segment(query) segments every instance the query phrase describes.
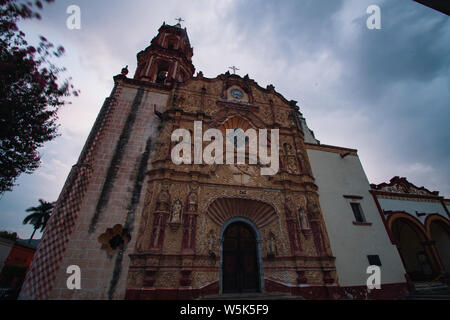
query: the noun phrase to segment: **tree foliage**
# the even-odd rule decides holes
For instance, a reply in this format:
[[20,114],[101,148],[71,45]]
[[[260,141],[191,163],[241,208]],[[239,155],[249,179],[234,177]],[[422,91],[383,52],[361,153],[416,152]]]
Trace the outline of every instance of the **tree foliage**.
[[[70,78],[61,79],[61,73],[66,70],[53,64],[52,60],[61,56],[65,52],[62,46],[56,47],[42,35],[37,46],[29,45],[25,38],[25,34],[19,29],[18,23],[23,20],[30,19],[41,19],[38,11],[42,9],[43,5],[41,1],[29,2],[22,2],[18,0],[0,0],[0,195],[7,191],[11,191],[17,178],[20,174],[33,172],[40,164],[40,155],[38,150],[44,143],[53,139],[58,135],[57,113],[60,107],[67,103],[67,97],[71,95],[78,96],[78,91],[74,89]],[[53,2],[53,0],[47,0],[44,2]]]
[[43,231],[52,213],[53,208],[55,204],[54,202],[49,202],[39,199],[39,206],[26,209],[26,211],[31,213],[23,220],[23,224],[30,224],[34,226],[34,230],[30,238],[30,240],[33,238],[35,231],[40,228],[42,232]]
[[12,240],[14,241],[18,239],[17,233],[15,232],[10,232],[3,230],[5,231],[0,231],[0,238],[2,238]]

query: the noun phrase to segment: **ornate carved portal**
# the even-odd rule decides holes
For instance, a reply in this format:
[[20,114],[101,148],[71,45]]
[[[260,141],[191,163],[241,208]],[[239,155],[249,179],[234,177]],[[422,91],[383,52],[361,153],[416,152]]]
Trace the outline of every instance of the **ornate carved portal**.
[[[301,129],[297,127],[290,116],[291,105],[271,87],[266,89],[260,88],[251,78],[228,74],[221,75],[214,79],[209,79],[200,74],[190,80],[180,84],[175,88],[162,117],[164,121],[151,157],[152,166],[147,175],[147,192],[149,196],[141,216],[139,231],[135,252],[131,256],[128,283],[128,294],[138,294],[137,298],[150,299],[166,294],[165,298],[190,298],[227,291],[283,291],[301,295],[299,284],[308,284],[318,287],[336,283],[336,271],[319,203],[317,187],[312,176]],[[222,131],[229,129],[279,129],[280,170],[272,176],[260,176],[261,164],[228,165],[184,164],[176,165],[170,161],[170,150],[174,145],[171,139],[171,131],[182,127],[194,132],[194,121],[202,121],[204,132],[211,127]],[[234,219],[240,219],[255,227],[259,238],[255,241],[248,233],[245,237],[245,226],[237,226],[224,233],[224,226]],[[231,276],[237,276],[234,284]],[[254,269],[257,280],[253,279]],[[148,288],[153,291],[141,290]]]

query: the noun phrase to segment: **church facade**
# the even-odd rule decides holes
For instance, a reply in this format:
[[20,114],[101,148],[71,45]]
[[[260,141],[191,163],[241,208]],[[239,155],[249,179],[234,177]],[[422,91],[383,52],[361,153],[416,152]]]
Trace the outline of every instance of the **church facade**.
[[[205,78],[201,72],[196,73],[192,61],[193,53],[186,30],[178,24],[174,26],[163,24],[149,46],[137,54],[138,64],[133,78],[127,76],[127,68],[114,78],[114,88],[102,107],[77,163],[73,167],[61,192],[21,292],[22,299],[190,299],[230,293],[279,292],[308,299],[371,298],[403,298],[407,288],[406,272],[395,244],[391,242],[356,150],[321,144],[308,127],[295,101],[288,100],[276,91],[272,84],[263,89],[252,79],[227,72],[214,78]],[[279,170],[273,175],[260,175],[264,163],[250,164],[251,152],[246,153],[245,164],[173,163],[172,150],[179,142],[171,137],[176,129],[185,129],[195,137],[195,123],[200,123],[201,133],[213,128],[223,133],[224,141],[236,145],[236,140],[227,136],[231,129],[278,131],[278,141],[268,134],[268,145],[279,145]],[[375,263],[381,267],[381,289],[367,289],[367,267]],[[68,266],[78,266],[81,272],[81,289],[67,289]],[[209,143],[204,136],[200,143],[205,150]],[[244,139],[245,149],[249,151],[249,141]]]

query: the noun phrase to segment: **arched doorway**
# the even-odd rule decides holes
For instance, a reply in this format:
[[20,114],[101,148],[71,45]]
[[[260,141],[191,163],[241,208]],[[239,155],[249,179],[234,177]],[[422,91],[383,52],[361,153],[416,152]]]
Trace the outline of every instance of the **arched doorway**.
[[432,257],[428,249],[423,244],[428,242],[426,236],[422,230],[408,219],[402,218],[398,218],[392,222],[391,229],[396,242],[397,247],[407,273],[413,281],[427,281],[433,279],[436,273],[433,269],[432,262]]
[[447,221],[447,223],[446,223],[437,219],[431,221],[429,226],[429,230],[430,236],[435,243],[435,245],[444,268],[446,272],[450,272],[450,228]]
[[[263,262],[261,252],[262,237],[260,231],[258,231],[275,222],[279,219],[276,209],[272,204],[259,200],[246,198],[228,197],[219,197],[211,200],[204,213],[209,219],[220,227],[220,253],[219,276],[219,292],[224,294],[224,242],[228,235],[227,230],[230,225],[239,222],[243,223],[249,227],[256,242],[256,254],[257,270],[256,277],[258,281],[256,288],[251,290],[254,291],[264,292],[264,273]],[[227,256],[230,256],[232,252],[227,252]],[[247,291],[243,286],[242,292]],[[226,291],[230,292],[234,290],[229,291],[228,285]],[[239,293],[239,286],[237,291]]]
[[260,237],[255,228],[247,219],[241,218],[230,219],[223,227],[221,241],[221,293],[234,293],[261,292],[263,286],[261,281],[262,277],[260,253]]

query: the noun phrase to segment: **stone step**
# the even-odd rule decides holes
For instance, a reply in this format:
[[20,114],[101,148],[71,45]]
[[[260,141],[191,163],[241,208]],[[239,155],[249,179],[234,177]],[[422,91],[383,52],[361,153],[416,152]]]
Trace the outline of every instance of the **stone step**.
[[450,286],[440,283],[420,283],[419,285],[415,284],[416,291],[408,296],[407,295],[407,299],[414,300],[450,300]]
[[411,295],[406,298],[409,300],[450,300],[450,295]]
[[230,294],[226,294],[212,295],[199,298],[199,300],[302,300],[304,299],[298,296],[294,296],[283,293],[234,293]]
[[449,287],[445,284],[441,282],[435,281],[431,282],[420,282],[414,283],[416,290],[419,290],[433,288],[445,288]]
[[425,294],[442,293],[446,293],[450,294],[450,288],[448,287],[437,287],[435,288],[428,288],[416,289],[414,293],[415,294]]

